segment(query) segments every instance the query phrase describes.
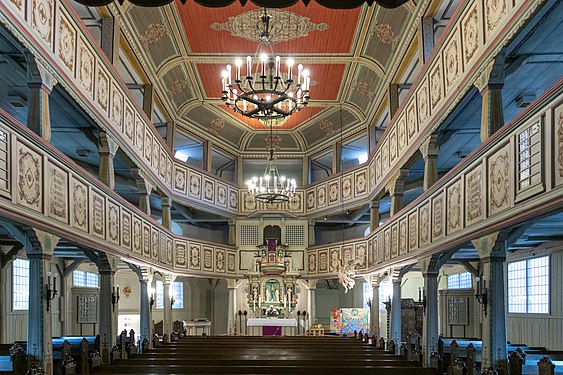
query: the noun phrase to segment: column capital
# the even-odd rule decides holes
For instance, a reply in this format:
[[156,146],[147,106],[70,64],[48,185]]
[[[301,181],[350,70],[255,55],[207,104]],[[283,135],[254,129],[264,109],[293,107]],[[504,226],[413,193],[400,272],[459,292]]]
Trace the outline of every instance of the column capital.
[[369,202],[369,206],[370,210],[372,208],[379,208],[380,204],[380,200],[378,199],[374,199]]
[[405,179],[408,175],[409,171],[408,169],[400,169],[391,179],[386,187],[390,195],[404,194],[404,187]]
[[235,279],[227,279],[227,285],[228,289],[236,289],[238,286],[237,280]]
[[384,277],[380,274],[376,273],[377,274],[372,274],[370,275],[370,279],[369,281],[372,287],[379,287],[380,284]]
[[310,279],[305,281],[307,289],[310,290],[314,290],[316,289],[316,285],[318,281],[317,279]]
[[154,188],[154,184],[146,177],[144,173],[137,168],[132,168],[131,173],[135,180],[139,193],[144,194],[150,194]]
[[114,274],[117,270],[119,261],[119,257],[100,251],[98,251],[98,262],[97,266],[100,273],[110,274]]
[[172,199],[169,197],[165,196],[161,196],[161,205],[164,206],[171,206],[172,204]]
[[421,269],[421,271],[424,277],[437,277],[439,273],[441,266],[445,264],[453,255],[455,251],[451,251],[439,254],[435,254],[427,257],[421,258],[418,261],[418,265]]
[[115,140],[107,132],[101,131],[99,133],[99,146],[98,150],[101,155],[109,155],[114,158],[119,146]]
[[478,238],[471,241],[473,245],[477,251],[481,260],[488,260],[492,258],[506,257],[506,250],[504,245],[504,241],[506,236],[500,232],[495,232]]
[[437,134],[430,134],[432,135],[428,136],[419,148],[420,151],[424,159],[426,159],[430,157],[437,157],[438,155],[438,138]]
[[170,273],[163,273],[162,279],[163,283],[163,285],[169,285],[173,283],[176,280],[177,276],[176,274]]
[[38,61],[34,54],[28,49],[24,49],[24,54],[27,64],[27,79],[29,87],[40,87],[44,88],[49,92],[51,92],[53,88],[57,83],[57,80],[53,76],[46,68],[42,62]]
[[482,93],[490,88],[495,88],[500,89],[503,87],[505,78],[504,67],[505,50],[503,49],[489,63],[485,69],[477,79],[474,84],[478,89]]
[[26,248],[26,252],[28,257],[35,254],[48,256],[49,258],[52,257],[54,249],[57,245],[60,239],[60,237],[36,228],[33,228],[27,231],[27,236],[31,244],[31,248]]

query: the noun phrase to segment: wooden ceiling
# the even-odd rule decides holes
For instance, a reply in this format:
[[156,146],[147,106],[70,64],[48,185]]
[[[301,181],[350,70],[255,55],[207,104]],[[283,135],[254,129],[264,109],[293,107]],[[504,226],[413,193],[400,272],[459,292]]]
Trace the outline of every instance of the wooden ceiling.
[[[258,46],[256,26],[263,10],[250,2],[243,7],[239,1],[222,8],[204,7],[190,0],[184,6],[177,0],[174,4],[157,8],[125,7],[121,20],[125,35],[140,59],[148,74],[156,84],[159,97],[169,113],[181,124],[181,128],[201,138],[208,138],[226,144],[227,147],[244,153],[240,140],[249,132],[265,130],[262,123],[244,118],[226,107],[221,100],[221,72],[227,63],[233,64],[235,58],[255,55]],[[374,4],[353,9],[330,9],[311,1],[306,7],[302,1],[283,9],[267,9],[273,20],[273,52],[283,58],[293,57],[297,63],[301,63],[310,71],[312,80],[309,106],[277,126],[274,131],[291,133],[306,147],[331,141],[326,132],[319,129],[319,124],[334,119],[334,112],[342,108],[352,115],[348,123],[333,125],[350,133],[363,131],[372,120],[377,108],[376,95],[384,90],[384,76],[393,54],[397,52],[401,36],[405,35],[412,18],[414,7],[406,5],[393,9],[386,9]],[[217,131],[217,118],[223,118],[222,132]],[[227,129],[233,137],[225,137]]]

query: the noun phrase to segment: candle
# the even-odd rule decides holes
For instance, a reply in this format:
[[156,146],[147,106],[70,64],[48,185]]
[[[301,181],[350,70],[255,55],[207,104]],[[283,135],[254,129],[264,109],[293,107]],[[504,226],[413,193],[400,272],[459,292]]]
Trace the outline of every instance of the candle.
[[280,56],[276,56],[275,59],[275,71],[276,77],[280,77],[280,68],[281,60]]
[[419,286],[418,293],[418,298],[420,302],[421,299],[421,289]]
[[266,65],[268,58],[267,54],[264,53],[260,55],[260,58],[262,62],[262,76],[266,76]]
[[246,58],[247,68],[247,77],[251,77],[252,75],[252,60],[251,56],[247,56]]
[[287,60],[288,72],[288,80],[292,80],[292,67],[294,63],[294,60],[290,58]]
[[227,73],[228,73],[226,79],[227,77],[227,84],[230,85],[231,85],[231,77],[232,79],[231,70],[232,68],[230,64],[229,63],[226,67]]
[[301,78],[303,67],[302,63],[301,65],[300,63],[298,66],[298,84],[301,84]]
[[242,60],[240,59],[236,59],[235,62],[236,69],[235,72],[235,81],[240,81],[240,69],[242,64]]

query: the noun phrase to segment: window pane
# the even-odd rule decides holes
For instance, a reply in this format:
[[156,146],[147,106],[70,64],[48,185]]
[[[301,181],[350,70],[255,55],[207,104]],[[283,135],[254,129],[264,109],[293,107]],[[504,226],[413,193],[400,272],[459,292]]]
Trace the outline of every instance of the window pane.
[[87,272],[86,275],[86,287],[97,288],[98,288],[99,284],[98,279],[98,275],[96,274]]
[[174,305],[173,306],[174,309],[183,309],[184,307],[184,294],[183,289],[184,285],[183,282],[173,282],[172,285],[172,291],[175,301]]
[[542,313],[546,314],[549,313],[549,257],[545,257],[537,258],[528,260],[527,266],[528,268],[527,284],[528,306],[528,312],[533,313]]
[[86,272],[78,270],[74,270],[76,271],[73,271],[73,285],[79,287],[86,287]]
[[13,310],[28,310],[29,292],[29,261],[24,259],[18,259],[20,258],[14,260],[12,264],[13,278],[13,291],[12,296],[13,306]]
[[382,282],[381,281],[379,288],[379,306],[380,310],[384,310],[386,309],[385,302],[389,301],[392,298],[393,294],[392,284],[390,280],[386,280]]
[[156,308],[159,309],[163,309],[164,307],[164,290],[162,281],[157,280],[156,283],[156,292],[155,290],[156,296]]
[[508,263],[508,313],[526,313],[526,261]]
[[472,287],[471,274],[468,272],[458,274],[448,275],[448,289],[468,289]]

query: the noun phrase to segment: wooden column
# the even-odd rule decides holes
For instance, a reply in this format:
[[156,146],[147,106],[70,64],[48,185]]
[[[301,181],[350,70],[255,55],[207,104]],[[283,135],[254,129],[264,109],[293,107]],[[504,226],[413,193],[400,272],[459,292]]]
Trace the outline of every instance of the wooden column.
[[389,111],[389,119],[391,119],[399,108],[399,85],[394,83],[390,83],[388,87],[388,91]]
[[403,205],[402,199],[404,194],[404,187],[405,179],[408,174],[408,170],[402,168],[397,175],[393,178],[387,186],[387,189],[390,195],[391,200],[390,215],[391,217],[402,209]]
[[166,140],[167,145],[170,151],[174,154],[175,144],[175,127],[176,125],[174,121],[168,121],[167,125]]
[[152,84],[148,83],[144,84],[143,95],[143,111],[147,116],[150,121],[152,121],[153,103],[153,93],[154,89]]
[[170,230],[172,226],[171,217],[171,206],[172,202],[170,198],[168,197],[161,197],[162,215],[162,225]]
[[114,160],[118,147],[118,146],[114,139],[105,132],[100,131],[99,144],[98,150],[100,158],[99,173],[99,179],[111,189],[115,189],[115,183]]
[[59,289],[57,284],[56,277],[51,275],[50,268],[50,262],[55,248],[60,238],[49,233],[37,229],[33,229],[28,231],[27,235],[30,245],[26,250],[27,256],[30,262],[29,275],[29,301],[28,316],[27,339],[27,354],[35,357],[44,370],[46,375],[53,375],[53,370],[52,331],[50,306],[53,302],[48,294],[47,289],[55,290]]
[[110,16],[111,17],[103,17],[101,20],[101,48],[104,53],[108,58],[112,64],[112,65],[117,66],[119,59],[119,25],[114,17]]
[[495,232],[489,235],[484,236],[472,241],[481,259],[481,275],[477,283],[482,282],[483,290],[487,295],[487,304],[483,306],[482,325],[482,368],[485,369],[490,367],[497,368],[502,367],[507,370],[506,331],[505,288],[504,265],[506,258],[505,238],[499,238],[499,232]]
[[380,305],[379,296],[379,288],[382,277],[378,274],[373,274],[370,278],[371,285],[372,289],[371,308],[371,312],[370,331],[372,335],[375,335],[375,339],[379,341],[380,335],[380,324],[379,303]]
[[229,219],[228,222],[229,227],[228,238],[228,244],[232,246],[235,246],[236,244],[236,220],[234,219]]
[[316,239],[315,236],[315,220],[311,219],[309,219],[308,222],[308,246],[314,246],[315,244]]
[[170,290],[171,286],[175,279],[174,275],[165,273],[163,276],[163,289],[164,293],[163,297],[164,301],[163,314],[163,334],[165,338],[165,343],[169,340],[171,335],[173,322],[171,297]]
[[342,144],[341,142],[337,142],[333,145],[332,164],[332,173],[335,174],[341,172],[342,164]]
[[426,139],[420,147],[420,151],[422,154],[424,161],[424,171],[423,188],[425,192],[428,189],[437,181],[438,177],[437,165],[438,149],[437,135],[433,134]]
[[150,216],[151,214],[150,196],[153,188],[152,184],[149,181],[138,169],[132,169],[131,172],[135,179],[137,186],[139,194],[139,209],[145,213]]
[[391,321],[390,328],[389,337],[394,341],[396,350],[395,354],[399,354],[399,350],[401,342],[401,303],[402,299],[401,294],[401,288],[402,276],[399,272],[395,272],[391,277],[393,291],[393,295],[391,303]]
[[227,280],[228,292],[228,309],[227,320],[228,318],[227,325],[228,328],[227,332],[229,336],[235,334],[236,328],[236,308],[237,304],[236,295],[236,280],[230,279]]
[[477,80],[475,84],[481,94],[482,98],[481,136],[481,140],[484,142],[493,134],[504,125],[503,107],[501,91],[504,84],[504,50],[497,55]]
[[27,126],[35,133],[44,139],[45,141],[50,142],[51,136],[51,124],[50,117],[49,96],[54,86],[57,82],[50,72],[47,71],[43,64],[36,60],[35,57],[29,50],[25,49],[24,53],[27,63],[27,78],[29,90]]
[[379,199],[375,199],[370,202],[369,206],[370,210],[370,231],[374,231],[379,225],[380,216],[379,215],[379,203],[380,203]]

